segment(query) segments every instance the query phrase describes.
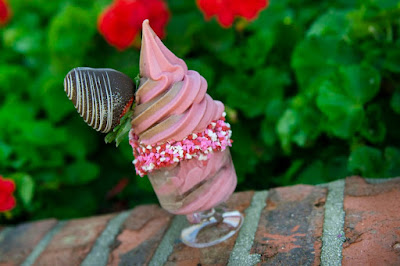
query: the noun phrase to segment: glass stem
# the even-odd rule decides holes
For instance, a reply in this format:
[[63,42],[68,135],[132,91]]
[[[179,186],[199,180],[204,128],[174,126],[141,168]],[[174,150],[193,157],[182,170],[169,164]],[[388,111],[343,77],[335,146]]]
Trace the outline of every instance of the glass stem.
[[215,213],[216,213],[214,208],[212,208],[212,209],[200,212],[198,212],[191,214],[186,215],[187,220],[192,224],[197,224],[215,215]]

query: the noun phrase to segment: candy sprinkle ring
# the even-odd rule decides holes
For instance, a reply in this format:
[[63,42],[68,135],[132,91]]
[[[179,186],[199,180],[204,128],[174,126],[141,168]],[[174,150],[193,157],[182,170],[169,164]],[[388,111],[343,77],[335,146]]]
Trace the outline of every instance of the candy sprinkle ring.
[[136,173],[142,177],[155,169],[166,167],[184,160],[195,158],[199,160],[207,160],[213,151],[224,151],[227,146],[232,146],[232,142],[231,138],[232,132],[229,123],[225,122],[225,114],[218,120],[211,122],[203,132],[197,133],[193,133],[180,141],[170,141],[160,144],[146,145],[140,142],[138,137],[131,129],[129,136],[129,142],[133,148],[135,159],[132,163],[135,165]]

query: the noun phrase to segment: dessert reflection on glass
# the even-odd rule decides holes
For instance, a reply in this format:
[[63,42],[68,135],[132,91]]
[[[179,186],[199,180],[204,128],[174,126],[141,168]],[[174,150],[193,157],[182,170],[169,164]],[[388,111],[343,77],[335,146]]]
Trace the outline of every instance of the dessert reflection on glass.
[[[228,199],[235,189],[237,180],[229,149],[232,143],[230,126],[225,120],[224,105],[219,101],[213,100],[207,93],[207,82],[198,72],[188,69],[184,61],[175,56],[161,41],[151,28],[147,19],[143,22],[142,41],[140,56],[140,83],[135,95],[136,104],[131,123],[132,127],[129,137],[135,158],[134,163],[137,174],[141,176],[148,175],[152,185],[162,207],[173,214],[185,214],[190,222],[195,223],[206,217],[209,221],[212,212],[206,212]],[[238,229],[242,222],[242,216],[237,212],[225,214],[220,214],[219,223],[227,217],[225,222]]]

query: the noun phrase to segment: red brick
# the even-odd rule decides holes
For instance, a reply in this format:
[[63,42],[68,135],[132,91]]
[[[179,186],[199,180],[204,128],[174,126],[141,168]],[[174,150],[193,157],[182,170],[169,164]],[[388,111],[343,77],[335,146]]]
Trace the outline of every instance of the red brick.
[[79,265],[85,258],[90,251],[96,240],[104,230],[109,220],[115,216],[113,215],[105,215],[96,217],[72,220],[68,221],[62,228],[53,238],[47,247],[35,262],[34,265],[38,265],[42,266],[47,265],[51,266],[58,265]]
[[369,184],[363,179],[359,177],[346,178],[345,196],[344,199],[344,209],[346,214],[345,221],[345,231],[347,240],[344,244],[342,265],[400,265],[400,179],[396,179],[379,184]]
[[[208,248],[201,248],[201,249],[189,247],[182,243],[175,244],[172,254],[168,258],[166,265],[213,265],[226,265],[229,260],[230,254],[234,246],[238,234],[235,235],[222,243]],[[234,193],[227,202],[227,208],[240,211],[244,216],[244,212],[250,204],[253,196],[254,192],[251,191],[247,192],[242,192]]]
[[56,224],[56,220],[52,219],[51,220],[47,220],[30,223],[23,224],[19,225],[6,234],[5,238],[3,240],[0,244],[0,265],[19,265],[27,258],[34,248],[49,230]]
[[324,214],[324,206],[327,194],[327,190],[324,188],[304,185],[299,185],[290,187],[277,188],[270,191],[267,200],[267,207],[262,211],[254,242],[251,253],[261,254],[261,264],[280,265],[320,265],[321,242]]
[[109,257],[108,265],[147,265],[151,259],[154,253],[166,230],[169,226],[173,216],[156,205],[137,206],[124,223],[121,231],[114,244],[115,248],[111,253]]

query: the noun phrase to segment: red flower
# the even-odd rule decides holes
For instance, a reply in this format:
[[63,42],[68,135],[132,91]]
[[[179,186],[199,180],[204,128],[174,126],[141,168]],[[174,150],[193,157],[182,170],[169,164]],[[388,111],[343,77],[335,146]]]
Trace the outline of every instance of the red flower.
[[107,42],[121,50],[126,48],[131,45],[140,32],[142,26],[142,22],[146,19],[149,19],[151,26],[157,35],[162,39],[165,35],[165,27],[169,18],[169,13],[168,8],[164,0],[116,0],[108,8],[103,11],[99,18],[98,25],[98,29]]
[[13,180],[9,179],[4,179],[0,174],[0,212],[8,211],[12,209],[16,206],[16,201],[13,195],[13,193],[15,189],[15,184]]
[[268,6],[270,0],[197,0],[197,3],[207,20],[208,19],[215,15],[219,23],[224,27],[228,27],[232,25],[235,17],[243,17],[249,20],[255,19],[260,11]]
[[0,0],[0,26],[2,26],[6,24],[10,18],[11,16],[11,11],[5,0]]

